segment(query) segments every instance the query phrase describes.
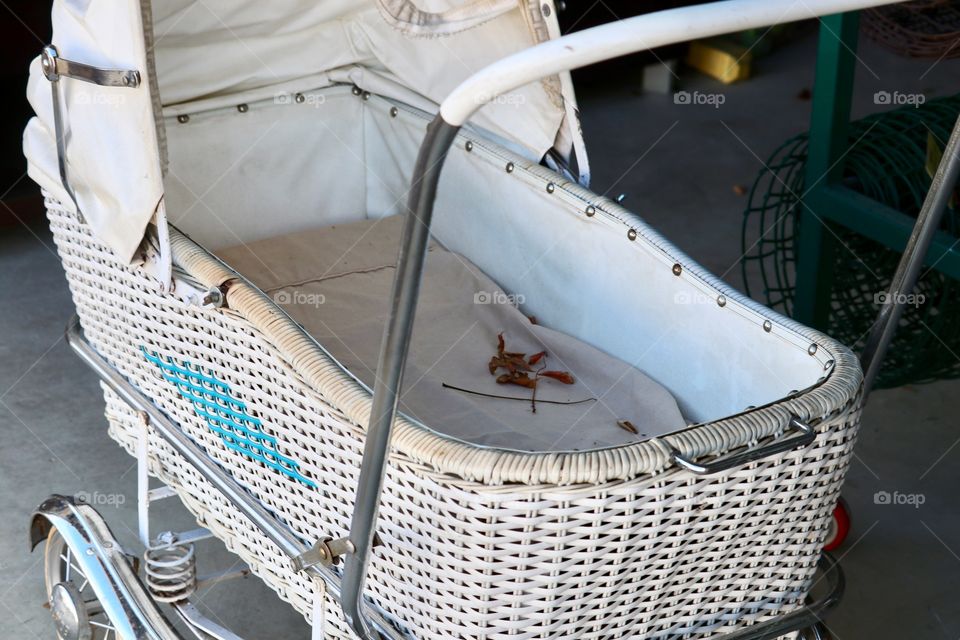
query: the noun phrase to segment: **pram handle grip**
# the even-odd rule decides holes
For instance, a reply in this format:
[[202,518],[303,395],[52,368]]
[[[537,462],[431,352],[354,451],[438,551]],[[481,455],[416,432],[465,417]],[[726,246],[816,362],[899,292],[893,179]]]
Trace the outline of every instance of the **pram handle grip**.
[[851,11],[892,3],[897,0],[806,0],[788,5],[768,0],[727,0],[650,13],[616,21],[544,42],[506,57],[484,68],[461,83],[441,104],[440,113],[444,121],[453,126],[461,126],[483,105],[508,92],[545,77],[625,55],[672,44],[760,27],[814,18],[829,14]]
[[814,441],[816,434],[814,427],[793,416],[786,429],[798,432],[796,436],[783,440],[776,440],[766,445],[748,449],[739,453],[715,460],[705,464],[700,464],[681,454],[676,448],[671,448],[671,455],[674,462],[679,466],[697,475],[708,475],[731,469],[782,452],[807,447]]

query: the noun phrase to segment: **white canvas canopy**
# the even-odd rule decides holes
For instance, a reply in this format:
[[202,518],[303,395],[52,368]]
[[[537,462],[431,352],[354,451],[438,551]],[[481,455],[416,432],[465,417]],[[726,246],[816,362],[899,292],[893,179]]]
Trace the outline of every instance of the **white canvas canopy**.
[[[23,142],[32,179],[65,204],[74,200],[95,233],[123,259],[134,260],[148,224],[159,212],[158,225],[163,227],[164,166],[162,114],[174,112],[184,103],[235,104],[244,99],[319,88],[336,83],[350,83],[431,111],[459,82],[495,60],[559,34],[553,4],[523,0],[293,0],[154,0],[116,0],[106,2],[55,0],[53,7],[53,41],[62,59],[104,68],[138,70],[144,80],[137,88],[101,86],[65,77],[60,82],[60,107],[64,123],[65,169],[74,197],[64,188],[59,174],[51,88],[38,59],[32,64],[28,95],[37,115],[28,125]],[[587,180],[587,166],[576,118],[576,107],[568,74],[563,74],[527,86],[484,107],[472,124],[535,160],[549,153],[566,162],[575,151],[581,183]]]

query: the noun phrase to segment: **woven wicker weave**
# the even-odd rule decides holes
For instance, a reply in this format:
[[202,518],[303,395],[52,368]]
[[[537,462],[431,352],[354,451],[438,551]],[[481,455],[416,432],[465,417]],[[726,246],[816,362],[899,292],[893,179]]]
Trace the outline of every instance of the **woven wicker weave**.
[[[703,638],[796,608],[808,592],[828,521],[848,464],[859,420],[860,371],[851,353],[821,335],[783,321],[834,359],[821,385],[772,405],[673,435],[670,444],[697,458],[778,436],[792,413],[817,425],[815,444],[712,476],[697,476],[672,466],[665,443],[655,440],[604,451],[533,455],[485,449],[456,442],[399,419],[389,462],[378,527],[380,541],[371,565],[366,592],[401,626],[420,638]],[[119,264],[76,215],[48,199],[49,218],[85,334],[95,348],[160,407],[217,462],[305,541],[347,535],[370,395],[326,356],[321,348],[260,293],[174,229],[173,246],[176,266],[204,286],[229,285],[226,309],[207,310],[159,290],[157,283],[138,269]],[[262,579],[309,620],[316,584],[290,569],[282,554],[153,432],[149,437],[150,470],[176,491],[188,508]],[[222,382],[276,443],[277,453],[297,462],[297,470],[315,486],[294,479],[226,445],[145,353]],[[111,436],[133,454],[142,427],[130,408],[105,391]],[[326,636],[350,637],[336,604],[327,601]],[[757,306],[705,274],[702,279],[730,299]],[[640,228],[640,239],[668,252],[673,249],[651,230]],[[618,205],[597,198],[610,211]]]

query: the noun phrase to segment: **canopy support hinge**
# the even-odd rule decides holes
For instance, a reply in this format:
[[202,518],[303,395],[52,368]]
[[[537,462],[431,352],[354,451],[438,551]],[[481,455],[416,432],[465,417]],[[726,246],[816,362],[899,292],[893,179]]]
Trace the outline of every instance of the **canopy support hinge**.
[[65,139],[65,129],[61,110],[59,82],[62,77],[74,79],[105,87],[138,88],[141,82],[141,73],[136,70],[103,69],[59,57],[57,48],[51,44],[45,47],[41,54],[41,68],[44,75],[51,84],[55,133],[57,148],[59,173],[64,188],[79,212],[79,206],[67,179]]

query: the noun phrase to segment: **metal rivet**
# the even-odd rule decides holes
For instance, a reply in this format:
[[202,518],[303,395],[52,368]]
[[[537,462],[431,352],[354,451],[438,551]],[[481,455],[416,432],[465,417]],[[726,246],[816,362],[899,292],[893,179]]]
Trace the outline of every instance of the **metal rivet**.
[[765,320],[763,324],[763,330],[768,333],[772,331],[772,324],[770,320]]
[[833,360],[829,360],[824,363],[824,370],[829,370],[834,366],[834,362]]
[[352,91],[353,95],[357,96],[361,96],[362,91],[359,87],[355,86],[353,86]]
[[512,162],[508,162],[505,167],[506,172],[508,173],[512,173],[514,169],[514,163]]
[[595,216],[596,211],[595,207],[592,205],[588,205],[585,210],[585,212],[586,216],[591,217]]
[[372,94],[368,91],[364,91],[362,95],[362,99],[365,100],[365,101],[370,99],[371,95]]
[[246,113],[248,110],[248,105],[246,104],[241,104],[237,106],[237,110],[241,113]]
[[615,199],[615,200],[618,204],[622,204],[625,200],[627,196],[626,193],[620,193]]
[[465,150],[468,152],[472,151],[474,146],[472,141],[467,141],[465,144]]
[[551,9],[549,4],[545,3],[541,6],[541,10],[544,17],[549,17],[551,14]]
[[637,236],[637,232],[636,230],[632,228],[628,230],[627,235],[628,239],[632,241],[636,240]]
[[390,112],[390,116],[396,118],[399,112],[399,111],[397,107],[391,107]]
[[680,276],[682,272],[682,267],[679,263],[675,263],[672,268],[673,275]]
[[546,184],[546,190],[548,193],[552,193],[555,191],[555,187],[554,183],[551,182]]
[[185,123],[189,122],[191,116],[184,114],[177,116],[177,121],[182,124]]
[[305,100],[305,96],[301,93],[297,93],[294,98],[296,103],[303,103]]
[[86,550],[86,555],[91,556],[93,556],[95,553],[93,549],[93,548],[88,547]]
[[808,350],[808,354],[812,356],[816,354],[818,347],[819,346],[815,343],[809,346]]
[[723,307],[725,306],[727,301],[724,295],[720,294],[717,298],[717,302],[718,306]]

